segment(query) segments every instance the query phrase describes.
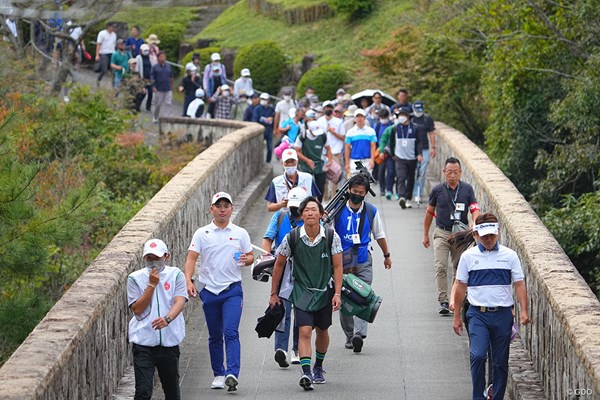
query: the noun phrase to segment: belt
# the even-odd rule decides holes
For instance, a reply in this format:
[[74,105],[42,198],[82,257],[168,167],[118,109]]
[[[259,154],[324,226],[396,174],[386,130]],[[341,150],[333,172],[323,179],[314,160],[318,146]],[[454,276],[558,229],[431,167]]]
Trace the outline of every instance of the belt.
[[478,306],[471,305],[470,308],[473,307],[473,308],[485,313],[486,312],[496,312],[512,308],[513,307],[504,307],[498,306],[494,307]]
[[436,224],[436,227],[440,229],[445,231],[452,232],[452,227],[448,228],[441,226]]

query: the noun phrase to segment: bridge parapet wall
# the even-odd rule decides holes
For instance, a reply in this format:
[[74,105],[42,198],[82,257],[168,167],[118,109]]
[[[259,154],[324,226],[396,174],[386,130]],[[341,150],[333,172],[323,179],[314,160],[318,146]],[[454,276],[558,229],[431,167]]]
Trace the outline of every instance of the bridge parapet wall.
[[[518,352],[511,352],[509,391],[514,399],[554,399],[559,400],[575,398],[576,389],[586,389],[581,398],[600,399],[600,303],[557,242],[513,184],[491,160],[488,156],[460,132],[442,123],[436,123],[438,130],[437,155],[430,163],[429,173],[435,180],[443,181],[442,172],[444,160],[451,156],[459,158],[462,164],[462,179],[472,184],[482,211],[495,213],[501,221],[501,242],[519,253],[526,278],[532,323],[520,332],[522,343],[530,357],[536,374],[541,378],[544,394],[538,392],[527,381],[527,371],[523,371],[523,359],[516,359]],[[522,345],[517,342],[514,347]]]
[[[22,400],[31,399],[108,399],[115,390],[124,371],[132,362],[127,336],[127,325],[131,315],[126,303],[126,276],[140,266],[143,243],[153,237],[160,237],[166,242],[173,254],[171,265],[183,268],[188,245],[195,229],[211,221],[208,210],[212,194],[224,189],[234,196],[240,194],[248,183],[265,172],[263,157],[263,127],[257,124],[228,121],[205,121],[205,131],[209,131],[214,144],[199,155],[184,168],[141,210],[129,221],[49,312],[0,370],[0,398]],[[190,119],[172,118],[166,122],[173,124],[188,124]]]

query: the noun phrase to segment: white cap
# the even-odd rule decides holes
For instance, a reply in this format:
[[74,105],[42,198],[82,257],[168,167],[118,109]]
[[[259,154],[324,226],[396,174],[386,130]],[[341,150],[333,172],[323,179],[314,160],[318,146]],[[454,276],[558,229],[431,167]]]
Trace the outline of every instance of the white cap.
[[228,193],[224,192],[217,192],[212,198],[211,205],[212,205],[216,204],[219,200],[224,198],[227,199],[232,205],[232,199],[230,195]]
[[195,93],[195,96],[199,98],[201,98],[205,96],[205,93],[203,89],[199,88],[198,88]]
[[270,98],[269,94],[265,92],[263,92],[262,94],[261,92],[260,99],[269,100]]
[[241,70],[241,75],[242,77],[246,77],[251,75],[250,72],[251,71],[247,68],[245,68]]
[[282,154],[282,161],[284,162],[290,159],[298,160],[297,152],[293,149],[286,149]]
[[222,92],[223,91],[228,90],[230,90],[230,86],[226,84],[223,84],[221,87]]
[[498,233],[499,224],[498,223],[488,222],[489,223],[484,223],[476,225],[475,225],[474,229],[478,234],[479,236],[483,236],[491,234],[497,235]]
[[145,43],[140,46],[140,51],[149,51],[150,49],[149,45]]
[[214,61],[220,61],[221,59],[221,57],[219,53],[212,53],[211,56],[211,60]]
[[317,121],[310,121],[308,124],[308,128],[309,128],[313,135],[318,136],[322,135],[324,132]]
[[328,107],[334,107],[334,105],[332,101],[328,100],[324,102],[323,102],[322,106],[323,108]]
[[293,187],[289,192],[287,197],[288,201],[287,206],[290,207],[299,207],[302,201],[307,197],[308,197],[308,194],[305,189],[304,189],[300,187]]
[[143,257],[149,254],[152,254],[161,257],[169,253],[168,249],[166,245],[162,240],[158,239],[151,239],[145,243],[143,253]]
[[366,114],[365,110],[364,110],[360,108],[359,108],[355,110],[353,116],[356,117],[359,115],[366,116]]
[[190,62],[186,64],[185,69],[187,71],[196,71],[197,69],[196,65],[191,62]]

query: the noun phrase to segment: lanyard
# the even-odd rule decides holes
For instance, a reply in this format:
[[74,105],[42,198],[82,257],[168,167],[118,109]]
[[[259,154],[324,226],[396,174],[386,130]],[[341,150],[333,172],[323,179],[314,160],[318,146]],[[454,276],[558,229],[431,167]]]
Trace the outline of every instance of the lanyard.
[[292,182],[288,179],[288,178],[284,171],[284,181],[288,190],[288,191],[297,186],[299,182],[299,175],[296,183]]
[[403,126],[404,128],[404,125],[398,125],[398,129],[397,130],[398,134],[398,138],[402,139],[406,139],[410,136],[412,135],[412,123],[409,123],[406,135],[405,137]]
[[456,191],[454,198],[453,200],[452,197],[450,193],[450,190],[449,185],[446,184],[447,191],[451,201],[455,208],[456,208],[456,203],[459,192],[460,186],[460,180],[457,186]]

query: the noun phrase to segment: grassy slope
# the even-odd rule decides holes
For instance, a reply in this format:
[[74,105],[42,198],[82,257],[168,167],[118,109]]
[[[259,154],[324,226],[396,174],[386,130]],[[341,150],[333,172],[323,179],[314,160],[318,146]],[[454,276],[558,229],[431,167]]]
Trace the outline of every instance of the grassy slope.
[[129,26],[138,25],[142,30],[142,37],[146,38],[151,32],[146,31],[152,26],[157,23],[179,23],[185,26],[196,17],[196,10],[192,7],[174,7],[160,8],[143,7],[139,8],[124,9],[115,14],[111,20],[118,21],[127,22]]
[[[227,10],[195,38],[215,38],[221,47],[239,48],[259,40],[273,40],[281,45],[294,62],[299,62],[306,53],[316,55],[316,62],[320,64],[331,63],[339,63],[345,66],[353,73],[355,86],[362,87],[372,83],[374,78],[365,66],[364,59],[360,54],[361,50],[377,47],[387,41],[390,33],[399,27],[402,21],[410,21],[412,3],[407,0],[381,0],[372,15],[356,24],[350,24],[340,17],[335,17],[310,24],[289,26],[282,21],[272,19],[250,12],[246,1],[242,0]],[[287,0],[293,2],[298,0]]]

